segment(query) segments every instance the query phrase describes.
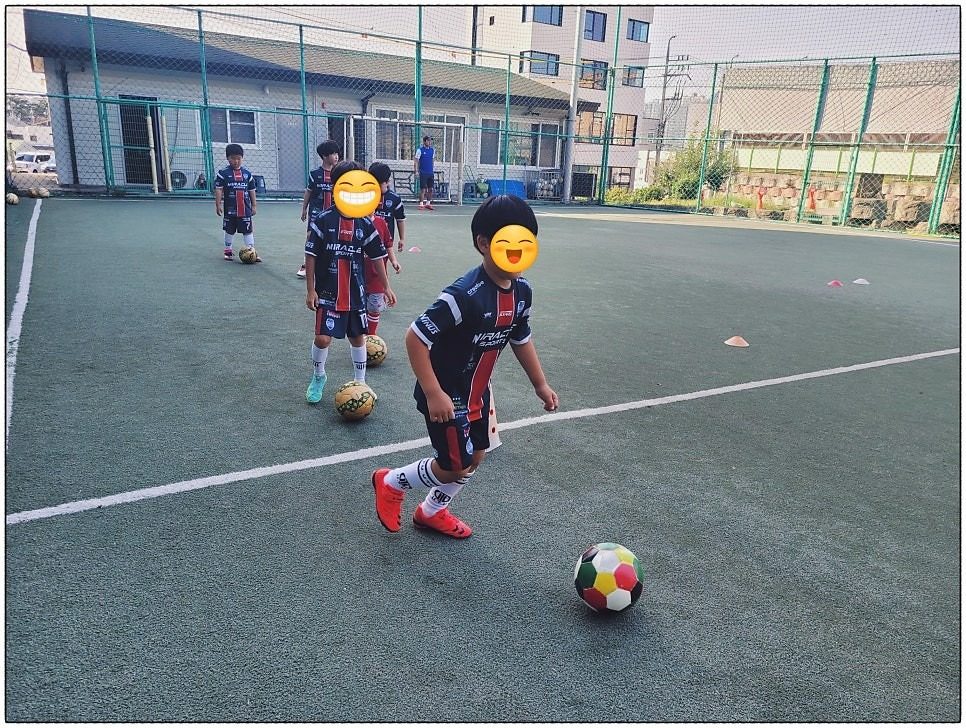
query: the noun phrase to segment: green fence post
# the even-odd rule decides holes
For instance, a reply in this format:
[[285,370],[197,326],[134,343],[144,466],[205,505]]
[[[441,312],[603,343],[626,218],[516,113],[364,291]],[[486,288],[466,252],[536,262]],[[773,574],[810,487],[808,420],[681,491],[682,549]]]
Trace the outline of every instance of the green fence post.
[[618,6],[616,20],[616,26],[613,61],[608,73],[609,79],[607,101],[607,108],[605,116],[604,133],[601,161],[601,171],[598,198],[598,204],[603,205],[607,187],[608,177],[609,148],[613,137],[613,109],[614,87],[616,83],[616,72],[618,61],[618,53],[621,34],[621,15],[622,7]]
[[200,61],[203,109],[201,115],[202,146],[205,150],[205,166],[208,189],[213,189],[214,179],[214,167],[213,148],[210,130],[209,95],[206,61],[206,49],[203,26],[203,10],[197,10],[200,50]]
[[873,56],[870,66],[865,102],[856,141],[851,150],[847,180],[842,202],[842,209],[840,217],[840,225],[844,225],[848,219],[852,205],[852,197],[858,160],[860,154],[862,141],[868,124],[873,100],[877,76],[877,60]]
[[712,116],[714,104],[715,87],[717,82],[718,64],[714,63],[713,73],[707,120],[706,124],[701,164],[697,191],[696,206],[695,211],[697,212],[701,210],[703,187],[706,173],[708,150],[709,146]]
[[616,68],[611,68],[608,73],[609,77],[609,87],[607,101],[607,110],[605,115],[604,132],[601,161],[601,169],[600,182],[598,196],[598,204],[604,204],[605,193],[607,188],[608,174],[609,150],[610,144],[613,134],[613,104],[614,86],[616,78]]
[[795,222],[800,222],[809,184],[809,180],[815,144],[815,137],[822,123],[825,103],[827,98],[829,71],[829,62],[827,58],[823,65],[822,79],[816,107],[812,130],[803,171],[802,184],[802,191],[798,203]]
[[[311,154],[309,146],[309,121],[307,113],[307,95],[305,65],[304,26],[300,24],[299,29],[300,84],[301,98],[303,149],[304,165],[304,178],[308,180],[311,167],[310,162],[310,158]],[[349,157],[348,152],[345,157]]]
[[[422,6],[418,6],[417,11],[418,38],[416,43],[415,54],[414,89],[414,109],[415,133],[414,146],[421,144],[422,90],[422,43],[423,23]],[[417,178],[415,182],[416,186],[416,194],[419,195],[419,182]]]
[[503,160],[503,183],[504,195],[507,190],[507,173],[509,150],[510,99],[511,91],[512,55],[508,55],[506,81],[505,104],[504,129]]
[[961,86],[957,91],[952,112],[950,125],[945,147],[936,182],[928,223],[928,233],[933,234],[937,231],[941,214],[941,208],[944,201],[957,149],[955,144],[956,138],[959,133],[961,105]]
[[96,50],[94,24],[90,6],[87,6],[87,12],[93,81],[98,114],[99,127],[105,177],[105,185],[108,192],[114,187],[113,160],[111,155],[110,140],[106,108],[102,100]]

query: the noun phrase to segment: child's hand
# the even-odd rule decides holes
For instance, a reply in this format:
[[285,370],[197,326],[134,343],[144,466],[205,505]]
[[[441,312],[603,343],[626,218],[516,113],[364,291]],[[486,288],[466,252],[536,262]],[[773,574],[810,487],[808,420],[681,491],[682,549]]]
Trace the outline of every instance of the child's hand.
[[392,260],[391,263],[394,269],[396,274],[399,274],[401,270],[401,267],[397,260]]
[[218,217],[222,217],[222,210],[221,206],[217,206],[216,204],[216,214]]
[[255,216],[257,213],[255,206],[252,206],[252,216]]
[[402,252],[404,246],[403,241],[400,240],[398,243],[398,248],[397,248],[399,252]]
[[431,422],[441,423],[452,421],[455,417],[452,399],[444,392],[441,390],[433,395],[427,395],[427,405],[429,417]]
[[309,310],[315,312],[318,306],[318,296],[317,291],[313,290],[306,295],[306,305]]
[[301,222],[305,222],[307,218],[307,212],[304,208],[301,213]]
[[538,397],[543,401],[545,411],[553,412],[558,409],[559,402],[558,395],[549,385],[545,384],[534,389]]
[[387,304],[391,307],[395,306],[397,299],[394,293],[391,288],[387,287],[385,293]]

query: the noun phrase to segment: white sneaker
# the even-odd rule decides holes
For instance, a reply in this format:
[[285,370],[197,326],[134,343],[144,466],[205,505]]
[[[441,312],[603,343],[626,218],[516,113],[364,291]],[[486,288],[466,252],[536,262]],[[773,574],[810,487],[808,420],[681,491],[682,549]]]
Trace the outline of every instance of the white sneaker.
[[297,272],[297,277],[305,279],[304,278],[306,277],[305,266],[306,265],[302,264]]

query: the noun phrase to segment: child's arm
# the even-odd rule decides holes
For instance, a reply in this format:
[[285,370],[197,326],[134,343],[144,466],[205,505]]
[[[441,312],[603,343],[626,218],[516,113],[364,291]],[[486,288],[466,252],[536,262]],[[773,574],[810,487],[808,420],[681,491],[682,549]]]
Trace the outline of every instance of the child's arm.
[[391,243],[385,247],[386,248],[389,261],[392,266],[397,274],[401,272],[401,267],[395,254],[394,249]]
[[304,222],[307,218],[307,213],[309,202],[312,196],[312,190],[307,188],[304,193],[302,202],[301,215],[301,220]]
[[547,382],[536,352],[535,347],[532,340],[522,344],[511,344],[513,352],[519,362],[526,373],[537,395],[544,402],[544,409],[551,412],[557,409],[559,402],[557,394],[550,387]]
[[384,288],[386,299],[389,306],[393,306],[396,304],[397,300],[395,295],[391,288],[387,274],[386,267],[377,261],[373,267]]
[[254,189],[249,190],[249,195],[251,203],[253,217],[256,213],[256,193]]
[[403,219],[397,219],[398,234],[398,250],[401,251],[403,250],[405,234],[405,223]]
[[315,289],[315,256],[306,254],[305,259],[306,302],[308,310],[315,312],[318,306],[318,295]]
[[442,389],[433,369],[430,357],[430,350],[411,328],[406,331],[405,339],[407,351],[413,371],[427,399],[428,414],[432,422],[445,422],[452,421],[455,417],[453,404],[451,399]]
[[215,187],[214,194],[215,199],[215,203],[216,215],[220,217],[222,216],[222,202],[223,192],[221,187]]

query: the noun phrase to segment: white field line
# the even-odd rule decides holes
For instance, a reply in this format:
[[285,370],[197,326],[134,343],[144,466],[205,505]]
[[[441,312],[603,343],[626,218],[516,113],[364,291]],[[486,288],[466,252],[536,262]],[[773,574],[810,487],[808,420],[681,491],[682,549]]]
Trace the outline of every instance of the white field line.
[[9,435],[12,413],[15,370],[23,319],[28,299],[33,263],[37,224],[43,201],[37,199],[29,225],[21,273],[15,300],[7,330],[6,345],[6,407],[5,450],[9,443]]
[[[290,463],[268,466],[125,492],[113,495],[64,503],[56,506],[15,513],[6,516],[6,525],[10,525],[127,503],[263,477],[355,461],[429,446],[428,437]],[[601,407],[553,413],[500,424],[500,430],[505,431],[548,422],[597,416],[777,385],[957,354],[961,349],[955,348],[888,359],[709,389],[688,393]]]

